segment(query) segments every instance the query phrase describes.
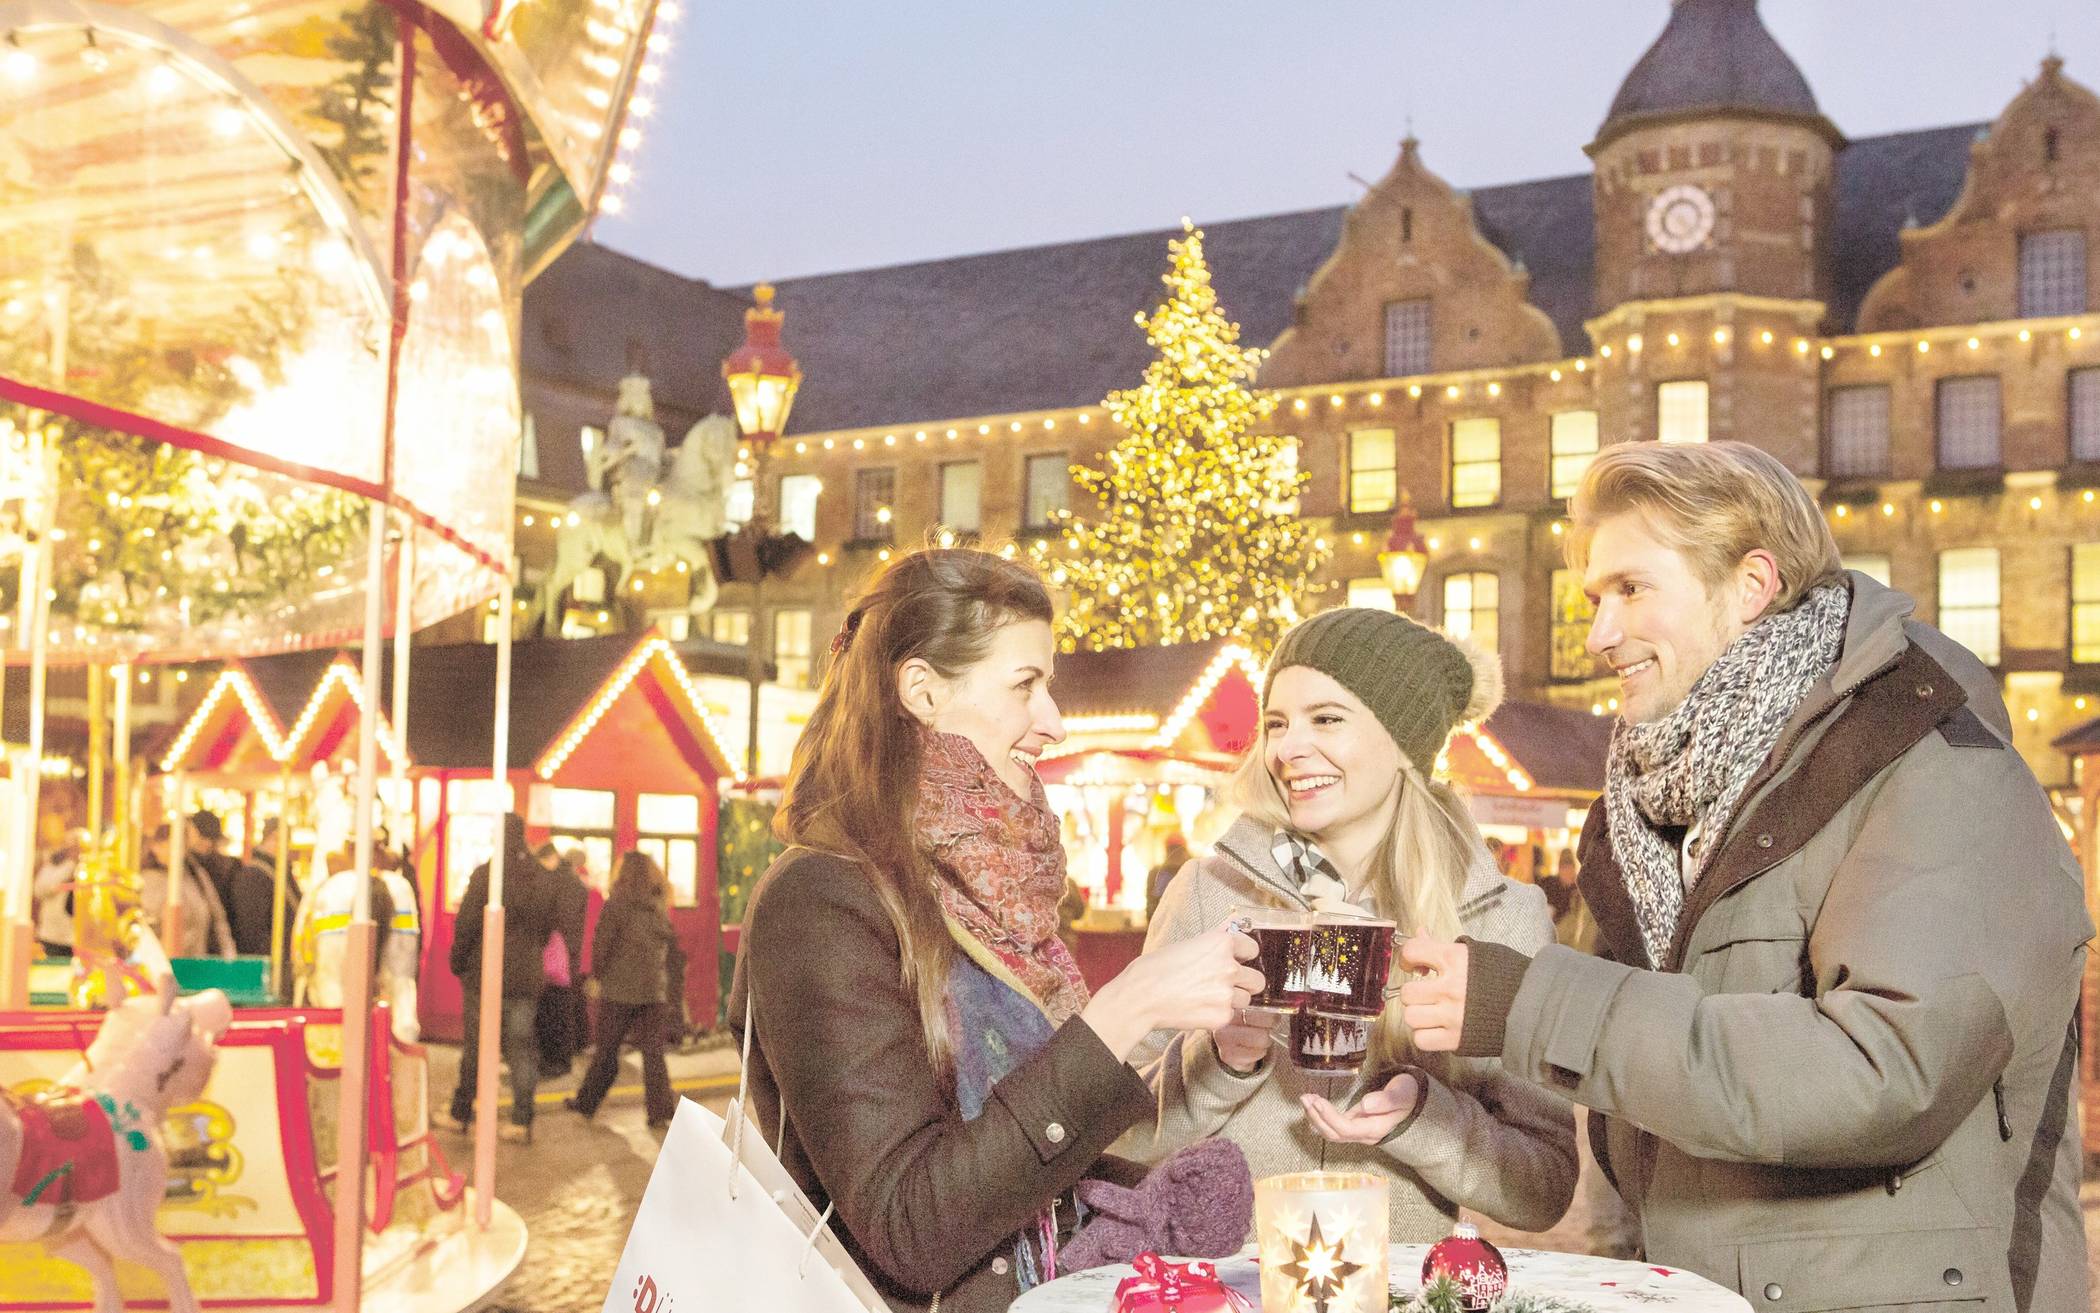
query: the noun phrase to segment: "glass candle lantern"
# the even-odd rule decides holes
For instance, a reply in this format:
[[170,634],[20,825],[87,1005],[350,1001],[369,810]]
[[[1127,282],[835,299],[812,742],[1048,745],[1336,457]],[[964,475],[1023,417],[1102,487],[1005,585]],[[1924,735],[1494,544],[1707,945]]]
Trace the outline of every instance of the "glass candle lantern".
[[1263,1313],[1386,1313],[1388,1293],[1388,1180],[1382,1176],[1364,1173],[1308,1172],[1265,1177],[1255,1185],[1255,1227],[1260,1256]]

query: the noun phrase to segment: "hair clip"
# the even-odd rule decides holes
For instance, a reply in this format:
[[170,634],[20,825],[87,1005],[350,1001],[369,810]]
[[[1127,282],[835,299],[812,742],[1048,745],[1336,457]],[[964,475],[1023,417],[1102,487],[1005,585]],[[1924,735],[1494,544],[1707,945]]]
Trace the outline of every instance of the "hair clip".
[[856,609],[847,616],[839,632],[831,641],[830,652],[834,658],[848,648],[860,624],[863,614],[861,610]]

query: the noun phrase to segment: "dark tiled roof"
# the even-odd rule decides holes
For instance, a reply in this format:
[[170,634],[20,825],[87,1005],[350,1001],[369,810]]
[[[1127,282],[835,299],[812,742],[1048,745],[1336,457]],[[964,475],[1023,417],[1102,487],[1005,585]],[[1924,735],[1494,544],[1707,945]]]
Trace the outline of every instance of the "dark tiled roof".
[[720,373],[721,360],[741,342],[747,297],[686,278],[599,245],[580,241],[562,254],[529,285],[524,298],[520,356],[527,407],[535,416],[540,484],[575,492],[587,486],[577,432],[583,423],[603,426],[611,417],[611,398],[619,379],[632,372],[647,374],[666,435],[675,444],[690,424],[708,413],[730,413],[730,401]]
[[1164,718],[1170,716],[1226,643],[1224,639],[1200,643],[1136,649],[1119,649],[1058,655],[1051,689],[1064,716],[1152,712]]
[[329,666],[339,656],[334,650],[311,650],[286,653],[263,659],[252,659],[239,662],[275,719],[277,732],[289,733]]
[[[789,281],[780,284],[785,344],[800,360],[806,376],[789,424],[795,432],[815,432],[1097,404],[1108,391],[1135,384],[1152,354],[1131,316],[1156,304],[1173,229]],[[1831,324],[1849,330],[1868,287],[1898,261],[1897,233],[1908,217],[1928,224],[1947,212],[1962,187],[1976,124],[1852,141],[1838,156],[1834,230],[1836,282]],[[1592,311],[1594,235],[1591,178],[1570,176],[1476,189],[1470,195],[1482,234],[1530,271],[1532,300],[1551,317],[1571,355],[1591,350],[1582,322]],[[1297,293],[1338,242],[1345,210],[1337,207],[1206,225],[1207,249],[1221,302],[1251,344],[1269,344],[1290,322]]]
[[2051,747],[2056,750],[2076,756],[2100,751],[2100,718],[2095,718],[2081,723],[2052,740]]
[[1677,0],[1664,31],[1627,75],[1599,132],[1599,144],[1643,120],[1714,110],[1741,110],[1822,118],[1805,76],[1763,25],[1755,0]]
[[1487,721],[1485,728],[1509,752],[1541,788],[1601,792],[1604,786],[1606,756],[1614,720],[1582,711],[1536,703],[1511,701],[1503,704]]

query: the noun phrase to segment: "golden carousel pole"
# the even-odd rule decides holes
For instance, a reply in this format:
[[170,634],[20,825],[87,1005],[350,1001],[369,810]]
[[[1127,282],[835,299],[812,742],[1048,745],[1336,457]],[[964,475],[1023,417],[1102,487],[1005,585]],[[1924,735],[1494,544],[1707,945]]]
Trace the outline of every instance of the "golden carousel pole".
[[280,807],[278,819],[278,846],[275,854],[270,967],[269,981],[272,997],[280,1001],[286,1000],[285,981],[288,894],[289,884],[289,857],[291,842],[291,772],[288,760],[281,764],[279,777]]
[[24,436],[31,496],[24,508],[27,537],[18,577],[17,633],[22,636],[29,654],[27,771],[13,793],[22,815],[15,837],[18,849],[10,854],[14,886],[7,936],[0,944],[6,963],[0,973],[0,1007],[21,1008],[29,1005],[29,968],[35,956],[32,889],[38,862],[38,818],[44,739],[49,609],[50,537],[55,517],[55,477],[46,426],[35,412]]

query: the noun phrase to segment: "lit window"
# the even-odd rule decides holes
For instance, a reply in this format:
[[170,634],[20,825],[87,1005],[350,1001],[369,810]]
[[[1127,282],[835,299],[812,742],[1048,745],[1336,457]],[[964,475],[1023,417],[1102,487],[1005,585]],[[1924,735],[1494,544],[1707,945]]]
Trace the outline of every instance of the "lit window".
[[1027,456],[1025,471],[1023,526],[1028,529],[1041,529],[1054,524],[1057,514],[1068,508],[1070,481],[1070,461],[1065,452]]
[[2019,315],[2026,318],[2082,314],[2088,309],[2085,233],[2077,228],[2025,234],[2019,240]]
[[709,636],[715,642],[739,646],[748,645],[750,633],[750,611],[737,609],[718,609],[709,613]]
[[807,542],[815,542],[817,509],[822,487],[821,479],[816,475],[796,474],[783,476],[779,482],[779,524],[782,531],[800,536]]
[[1475,645],[1490,653],[1497,651],[1499,632],[1499,577],[1489,572],[1471,572],[1448,576],[1444,582],[1443,624],[1446,631],[1455,637],[1470,638]]
[[1888,472],[1890,389],[1885,385],[1834,387],[1827,396],[1826,426],[1831,475],[1838,477],[1880,476]]
[[958,532],[975,533],[981,528],[981,500],[982,466],[979,461],[944,463],[940,468],[940,523]]
[[1558,412],[1552,416],[1551,439],[1551,496],[1559,500],[1571,497],[1576,491],[1583,475],[1599,450],[1598,414],[1592,410]]
[[807,609],[784,609],[774,612],[774,633],[773,654],[777,682],[784,687],[805,688],[810,685],[811,657],[812,612]]
[[895,469],[884,467],[855,471],[853,535],[855,540],[863,542],[890,542],[894,537]]
[[1682,380],[1662,383],[1657,386],[1657,429],[1659,442],[1672,444],[1699,444],[1709,441],[1709,390],[1706,380]]
[[1356,429],[1349,434],[1348,492],[1348,509],[1353,513],[1390,511],[1397,502],[1395,430],[1389,428]]
[[1425,298],[1388,303],[1385,308],[1386,376],[1397,377],[1427,373],[1431,367],[1431,301]]
[[615,794],[611,791],[550,787],[545,790],[546,823],[557,829],[610,830],[614,827]]
[[1999,554],[1996,548],[1970,548],[1945,551],[1939,557],[1938,625],[1942,631],[1971,650],[1987,665],[1997,666],[2001,652],[2001,606]]
[[2079,663],[2100,663],[2100,543],[2078,544],[2073,549],[2071,603],[2071,633],[2072,661]]
[[1595,609],[1583,592],[1581,572],[1573,569],[1556,569],[1551,574],[1550,675],[1555,680],[1582,680],[1596,675],[1596,664],[1586,647]]
[[672,906],[693,907],[698,903],[698,837],[701,833],[699,800],[695,795],[642,793],[637,796],[636,848],[656,861],[667,877],[672,891]]
[[1996,376],[1941,379],[1937,386],[1936,404],[1939,465],[1944,468],[1996,468],[2001,464],[2000,445],[2001,424],[2000,383]]
[[1862,553],[1842,555],[1841,567],[1849,571],[1856,571],[1887,587],[1891,586],[1891,559],[1887,554]]
[[1395,610],[1394,599],[1389,584],[1381,577],[1350,579],[1347,584],[1346,606],[1391,611]]
[[1501,489],[1500,472],[1501,459],[1499,421],[1493,417],[1455,420],[1451,428],[1451,505],[1455,508],[1490,506],[1499,502]]
[[2072,460],[2079,461],[2100,461],[2100,368],[2085,368],[2071,371],[2068,382],[2068,420]]

